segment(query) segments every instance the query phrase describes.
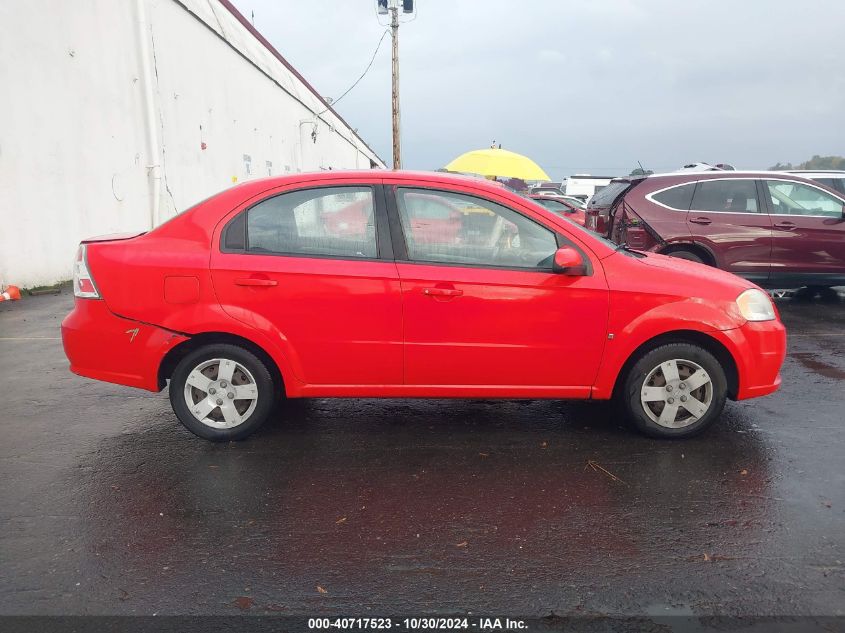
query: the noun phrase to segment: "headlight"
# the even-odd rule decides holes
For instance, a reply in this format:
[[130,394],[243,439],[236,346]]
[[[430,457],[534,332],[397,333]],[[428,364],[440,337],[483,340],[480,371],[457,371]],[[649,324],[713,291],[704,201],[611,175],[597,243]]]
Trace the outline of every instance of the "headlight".
[[766,293],[758,289],[748,289],[742,293],[737,297],[736,302],[739,312],[747,321],[767,321],[776,319],[775,310],[772,301]]

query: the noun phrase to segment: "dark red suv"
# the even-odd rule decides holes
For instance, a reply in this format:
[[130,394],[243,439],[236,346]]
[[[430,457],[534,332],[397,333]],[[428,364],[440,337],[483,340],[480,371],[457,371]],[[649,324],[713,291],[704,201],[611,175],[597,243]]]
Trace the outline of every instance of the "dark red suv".
[[590,200],[586,213],[586,227],[630,248],[662,253],[724,269],[767,287],[779,288],[845,285],[845,196],[810,179],[777,172],[719,172],[677,173],[615,179]]

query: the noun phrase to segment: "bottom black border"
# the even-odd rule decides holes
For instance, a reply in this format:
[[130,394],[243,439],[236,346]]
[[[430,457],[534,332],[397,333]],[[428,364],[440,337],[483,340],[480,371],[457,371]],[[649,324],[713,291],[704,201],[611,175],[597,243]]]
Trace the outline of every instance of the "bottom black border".
[[[327,631],[393,631],[401,633],[421,631],[512,631],[516,632],[539,631],[555,631],[599,633],[628,631],[697,633],[705,631],[756,633],[794,633],[815,632],[832,633],[845,632],[845,616],[629,616],[556,616],[522,618],[511,616],[461,615],[448,616],[389,616],[391,626],[378,628],[366,625],[356,625],[355,620],[385,620],[371,616],[310,616],[267,615],[173,616],[0,616],[0,630],[4,633],[76,633],[125,632],[154,633],[176,631],[188,633],[237,632],[277,633]],[[432,621],[451,620],[468,620],[468,626],[432,626]],[[314,618],[324,621],[346,621],[346,626],[314,626]],[[417,620],[417,626],[411,628],[404,625],[405,618]],[[508,621],[520,623],[508,628]]]

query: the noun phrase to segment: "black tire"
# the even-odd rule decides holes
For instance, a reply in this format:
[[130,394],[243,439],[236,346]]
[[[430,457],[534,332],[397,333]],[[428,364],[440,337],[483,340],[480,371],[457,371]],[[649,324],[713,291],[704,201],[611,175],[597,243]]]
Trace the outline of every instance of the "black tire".
[[[651,437],[677,439],[692,437],[702,432],[715,422],[724,408],[727,392],[727,382],[724,369],[715,357],[705,349],[689,343],[670,343],[644,353],[635,363],[626,376],[619,398],[621,407],[629,422],[640,432]],[[672,428],[659,424],[646,412],[646,408],[641,399],[641,393],[650,374],[663,363],[671,360],[680,361],[676,364],[682,369],[681,380],[692,365],[683,364],[692,362],[706,371],[710,378],[710,403],[704,414],[686,426]],[[658,417],[663,407],[668,406],[666,402],[656,402],[649,406],[652,414]],[[689,411],[679,404],[677,418],[680,422],[684,416],[691,417]],[[704,386],[694,391],[695,397],[702,397],[708,388]],[[676,383],[674,393],[688,397],[691,393],[682,391]],[[659,378],[666,384],[661,372]]]
[[[234,441],[244,439],[256,431],[268,418],[277,400],[275,385],[269,370],[263,362],[248,350],[232,344],[211,344],[197,349],[185,356],[178,364],[172,374],[169,390],[169,396],[173,410],[183,425],[195,435],[211,441]],[[239,364],[251,374],[257,388],[257,397],[254,408],[244,421],[230,428],[216,428],[199,420],[192,412],[186,400],[185,387],[189,376],[194,369],[203,363],[213,359],[221,359],[233,361]],[[217,412],[213,411],[208,415],[222,416],[222,409]]]
[[706,264],[705,260],[701,256],[694,252],[687,250],[676,250],[668,253],[669,256],[681,259],[698,263]]

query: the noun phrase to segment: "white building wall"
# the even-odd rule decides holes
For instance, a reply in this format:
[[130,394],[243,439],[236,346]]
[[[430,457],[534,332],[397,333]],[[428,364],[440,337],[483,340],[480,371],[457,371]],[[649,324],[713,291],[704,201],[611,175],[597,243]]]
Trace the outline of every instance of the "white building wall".
[[91,235],[150,228],[212,194],[244,179],[302,171],[384,166],[379,158],[217,0],[77,0],[70,2],[33,0],[0,4],[0,145],[0,282],[29,286],[54,283],[70,277],[72,258],[79,240]]

